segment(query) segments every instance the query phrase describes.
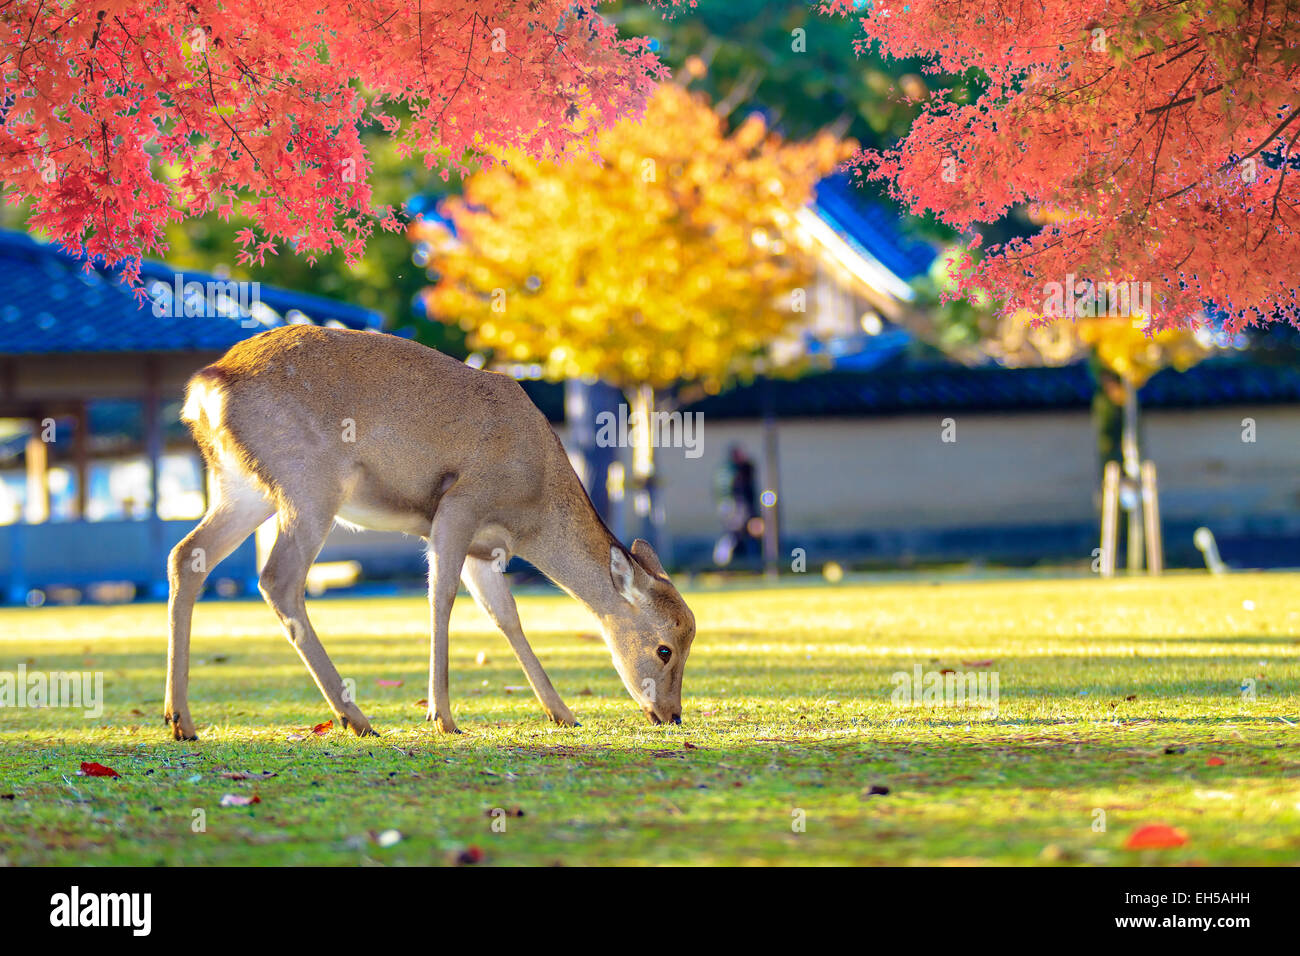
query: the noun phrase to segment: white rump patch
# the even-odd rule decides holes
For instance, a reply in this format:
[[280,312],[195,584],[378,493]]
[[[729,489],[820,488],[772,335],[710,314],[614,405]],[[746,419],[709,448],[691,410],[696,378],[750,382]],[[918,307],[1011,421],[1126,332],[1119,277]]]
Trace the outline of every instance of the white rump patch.
[[205,422],[208,428],[215,430],[220,425],[224,396],[221,388],[201,379],[189,387],[180,416],[182,420],[193,423]]

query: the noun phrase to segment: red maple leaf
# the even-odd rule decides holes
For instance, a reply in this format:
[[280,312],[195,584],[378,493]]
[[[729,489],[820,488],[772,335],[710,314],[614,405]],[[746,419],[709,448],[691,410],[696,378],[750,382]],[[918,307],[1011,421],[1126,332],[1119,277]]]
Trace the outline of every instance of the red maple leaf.
[[113,769],[95,762],[81,762],[81,771],[85,776],[100,777],[107,777],[116,778],[121,776],[118,772]]
[[1175,848],[1184,845],[1188,839],[1186,833],[1180,829],[1164,824],[1147,824],[1134,830],[1125,841],[1124,848],[1128,850],[1159,849]]

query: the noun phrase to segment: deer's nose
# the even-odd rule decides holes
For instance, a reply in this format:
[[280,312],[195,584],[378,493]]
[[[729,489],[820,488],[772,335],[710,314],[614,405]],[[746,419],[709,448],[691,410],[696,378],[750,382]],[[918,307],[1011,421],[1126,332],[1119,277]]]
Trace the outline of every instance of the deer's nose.
[[671,722],[676,725],[681,725],[682,721],[680,712],[672,715]]

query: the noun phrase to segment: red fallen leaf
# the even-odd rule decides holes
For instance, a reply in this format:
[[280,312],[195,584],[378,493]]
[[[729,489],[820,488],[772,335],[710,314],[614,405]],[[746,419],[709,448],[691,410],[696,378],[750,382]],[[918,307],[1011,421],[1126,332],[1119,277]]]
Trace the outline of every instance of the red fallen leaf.
[[312,729],[313,734],[320,736],[327,734],[333,727],[333,719],[314,726]]
[[700,749],[694,743],[688,741],[684,742],[684,749]]
[[939,673],[942,674],[956,674],[955,670],[950,668],[942,668]]
[[1206,766],[1221,766],[1225,765],[1225,761],[1221,758],[1216,756],[1211,756],[1206,762]]
[[380,686],[385,687],[399,687],[403,686],[404,682],[403,680],[398,680],[378,679],[376,683]]
[[110,768],[95,762],[84,762],[80,764],[83,775],[95,777],[107,777],[116,778],[121,776],[118,772]]
[[455,856],[455,863],[459,865],[476,864],[482,861],[484,855],[481,849],[475,845],[470,845]]
[[422,698],[416,702],[416,706],[423,707],[428,707],[428,702],[427,698]]
[[1134,830],[1125,841],[1124,848],[1128,850],[1155,849],[1163,849],[1172,848],[1184,845],[1188,839],[1186,833],[1180,829],[1164,824],[1148,824]]
[[988,667],[994,664],[994,660],[984,660],[982,661],[962,661],[962,665],[966,667]]

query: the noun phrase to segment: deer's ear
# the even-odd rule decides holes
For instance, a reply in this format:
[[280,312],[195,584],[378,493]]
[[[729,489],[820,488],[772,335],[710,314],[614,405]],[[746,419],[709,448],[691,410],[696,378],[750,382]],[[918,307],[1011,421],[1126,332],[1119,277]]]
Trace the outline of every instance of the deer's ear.
[[650,544],[643,539],[638,538],[634,540],[630,550],[633,556],[647,572],[656,577],[667,579],[668,577],[656,553]]
[[644,594],[636,585],[636,568],[624,550],[619,545],[611,545],[610,570],[612,581],[619,594],[632,605],[639,605],[644,600]]

